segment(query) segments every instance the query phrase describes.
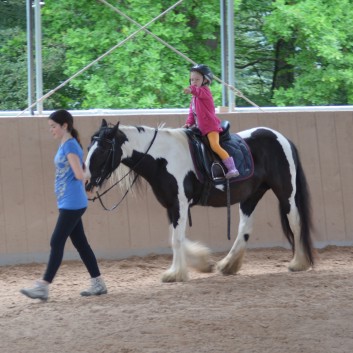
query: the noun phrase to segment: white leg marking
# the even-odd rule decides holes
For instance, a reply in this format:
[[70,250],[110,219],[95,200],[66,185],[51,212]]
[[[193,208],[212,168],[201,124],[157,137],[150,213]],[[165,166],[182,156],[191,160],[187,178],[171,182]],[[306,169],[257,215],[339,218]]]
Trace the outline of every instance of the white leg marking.
[[300,237],[300,219],[299,214],[297,208],[294,203],[291,203],[291,209],[288,218],[290,226],[294,235],[294,254],[293,258],[290,262],[288,268],[291,271],[304,271],[310,268],[310,264],[307,259],[304,251],[302,243]]
[[171,242],[173,253],[173,259],[171,267],[162,274],[162,282],[179,282],[188,280],[188,271],[187,264],[202,272],[211,272],[213,267],[210,258],[210,249],[198,242],[193,242],[186,238],[185,233],[187,218],[187,213],[188,205],[186,201],[180,204],[180,219],[176,228],[171,225],[170,228]]
[[179,282],[188,280],[188,274],[186,258],[185,243],[185,232],[187,216],[187,204],[186,200],[180,200],[180,217],[178,221],[178,224],[175,229],[171,223],[170,228],[171,242],[173,253],[173,259],[171,267],[162,275],[162,282]]
[[239,211],[240,219],[238,229],[238,234],[236,239],[231,249],[225,258],[219,261],[217,265],[218,270],[225,275],[235,274],[240,270],[245,252],[247,242],[244,237],[246,233],[249,237],[252,232],[253,226],[253,214],[247,216],[243,213],[239,206]]
[[181,227],[179,225],[175,230],[171,224],[172,241],[171,239],[173,254],[172,266],[164,272],[162,276],[162,282],[182,282],[188,280],[188,273],[187,269],[185,251],[183,242],[178,235],[181,232],[177,228]]

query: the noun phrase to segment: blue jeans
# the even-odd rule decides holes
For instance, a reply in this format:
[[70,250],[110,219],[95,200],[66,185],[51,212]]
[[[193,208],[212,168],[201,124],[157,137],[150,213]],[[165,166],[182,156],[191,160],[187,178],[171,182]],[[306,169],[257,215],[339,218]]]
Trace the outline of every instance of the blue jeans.
[[50,241],[51,250],[48,263],[47,268],[43,277],[44,280],[50,283],[52,282],[62,262],[65,244],[68,238],[69,237],[78,252],[92,279],[101,275],[98,266],[96,258],[89,244],[85,234],[81,217],[85,213],[86,208],[75,210],[59,209],[59,216]]

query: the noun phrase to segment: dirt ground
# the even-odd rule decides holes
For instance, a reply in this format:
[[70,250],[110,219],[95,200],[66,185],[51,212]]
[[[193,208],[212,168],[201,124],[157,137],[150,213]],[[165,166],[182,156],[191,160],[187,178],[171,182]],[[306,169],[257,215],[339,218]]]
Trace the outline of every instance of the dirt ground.
[[[171,256],[152,256],[115,261],[99,261],[109,291],[108,295],[91,298],[82,298],[78,293],[87,286],[87,273],[80,262],[64,262],[51,288],[50,297],[47,302],[28,299],[19,293],[20,288],[31,285],[33,279],[40,277],[44,269],[44,264],[23,265],[0,267],[0,353],[74,353],[78,352],[93,353],[234,353],[268,352],[275,353],[349,353],[353,352],[353,248],[330,247],[318,252],[317,264],[314,269],[303,273],[289,273],[286,268],[291,256],[291,251],[283,249],[248,250],[240,274],[233,276],[223,276],[219,273],[203,274],[191,271],[191,280],[185,283],[164,284],[160,282],[161,273],[170,265]],[[217,261],[223,254],[216,254],[212,256]]]

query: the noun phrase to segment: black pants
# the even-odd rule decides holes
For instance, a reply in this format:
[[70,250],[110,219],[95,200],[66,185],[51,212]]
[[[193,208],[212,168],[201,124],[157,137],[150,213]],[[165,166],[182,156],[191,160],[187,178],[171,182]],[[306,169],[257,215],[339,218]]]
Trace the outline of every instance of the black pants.
[[65,244],[69,236],[74,246],[77,250],[92,279],[101,275],[98,266],[96,258],[89,244],[85,234],[81,217],[85,213],[86,208],[75,210],[59,209],[59,216],[50,241],[51,250],[49,260],[43,279],[51,284],[61,264],[63,257]]

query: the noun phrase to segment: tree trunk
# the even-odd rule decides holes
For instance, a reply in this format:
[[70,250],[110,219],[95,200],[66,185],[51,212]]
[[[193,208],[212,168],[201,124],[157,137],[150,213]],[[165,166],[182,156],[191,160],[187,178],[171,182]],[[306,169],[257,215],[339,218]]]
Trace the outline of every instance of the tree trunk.
[[286,89],[292,86],[294,82],[294,67],[286,60],[294,54],[295,47],[294,40],[288,41],[281,39],[276,42],[275,48],[275,63],[271,90],[273,95],[273,91],[281,87]]

